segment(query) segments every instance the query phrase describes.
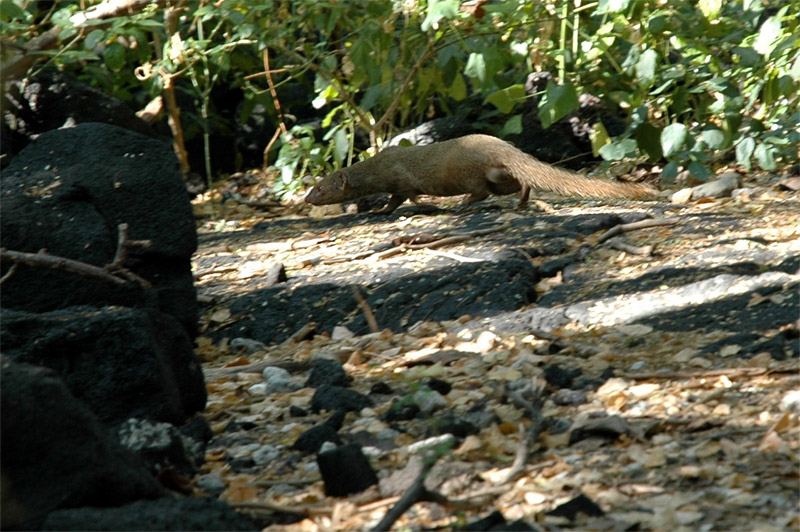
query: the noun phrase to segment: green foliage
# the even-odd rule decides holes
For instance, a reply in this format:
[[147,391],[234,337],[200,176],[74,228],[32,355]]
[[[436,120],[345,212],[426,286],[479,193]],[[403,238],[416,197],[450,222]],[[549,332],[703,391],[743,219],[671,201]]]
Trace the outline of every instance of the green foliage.
[[[639,158],[665,162],[666,178],[682,167],[704,179],[718,162],[734,158],[741,166],[770,170],[797,158],[800,78],[800,41],[797,37],[800,0],[687,1],[603,0],[595,3],[513,0],[490,2],[472,10],[458,0],[430,0],[413,3],[388,0],[266,0],[186,3],[174,35],[166,34],[163,10],[152,6],[138,14],[89,23],[78,31],[70,17],[79,12],[79,2],[57,2],[51,13],[40,13],[36,1],[4,0],[0,4],[0,28],[5,43],[19,46],[55,24],[61,27],[62,46],[46,53],[54,64],[82,75],[108,92],[143,103],[162,91],[166,76],[185,81],[201,105],[197,123],[207,135],[213,111],[208,105],[211,89],[220,83],[244,88],[247,100],[241,113],[271,99],[262,55],[268,51],[271,74],[289,132],[281,135],[274,164],[280,171],[279,192],[297,190],[302,175],[322,173],[352,161],[354,137],[366,135],[375,147],[392,134],[437,115],[458,113],[467,101],[484,103],[479,123],[491,124],[500,135],[520,132],[526,95],[522,86],[528,73],[542,69],[558,74],[538,98],[538,116],[545,128],[577,109],[579,93],[590,92],[627,114],[627,130],[611,139],[602,123],[595,124],[591,134],[593,150],[607,160]],[[293,124],[294,109],[287,93],[290,81],[314,94],[306,103],[318,111],[324,131],[321,143],[310,128]]]
[[[766,10],[761,2],[723,3],[719,0],[702,0],[696,5],[680,1],[657,7],[645,2],[600,2],[609,20],[594,35],[608,36],[604,44],[628,51],[619,66],[622,77],[613,81],[607,94],[624,107],[632,109],[628,131],[600,152],[605,159],[613,160],[631,156],[629,140],[634,139],[639,153],[654,161],[664,158],[670,162],[665,169],[665,176],[674,175],[682,164],[697,178],[704,179],[711,175],[709,165],[734,153],[737,163],[749,169],[754,160],[762,170],[775,170],[779,157],[788,162],[797,158],[798,90],[800,86],[800,42],[798,38],[797,1],[778,9]],[[640,27],[642,31],[634,34],[630,27]]]

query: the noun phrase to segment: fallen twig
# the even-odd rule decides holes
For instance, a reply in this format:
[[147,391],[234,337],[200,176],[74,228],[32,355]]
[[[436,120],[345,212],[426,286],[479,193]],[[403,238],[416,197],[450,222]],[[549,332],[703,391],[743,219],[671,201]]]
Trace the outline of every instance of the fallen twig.
[[567,348],[571,348],[577,351],[580,356],[587,357],[602,353],[602,349],[599,348],[592,345],[567,341],[553,334],[543,331],[535,329],[528,331],[535,336],[552,342],[557,347],[562,349]]
[[0,285],[1,285],[15,273],[18,266],[18,263],[14,263],[5,274],[1,277],[0,278]]
[[[489,228],[472,231],[432,240],[426,234],[423,243],[402,243],[396,247],[384,251],[376,254],[376,260],[381,260],[401,253],[407,250],[426,249],[433,249],[466,241],[475,237],[505,230],[511,228],[511,223],[507,222],[502,224]],[[405,240],[414,241],[414,237]]]
[[419,249],[428,248],[432,249],[465,241],[478,236],[481,236],[510,229],[512,225],[510,221],[493,227],[458,234],[423,243],[407,245],[408,249]]
[[334,264],[352,261],[353,260],[358,260],[366,258],[376,253],[374,250],[369,250],[360,252],[323,259],[321,262],[323,264]]
[[[50,255],[44,250],[34,253],[0,249],[0,261],[11,261],[16,265],[21,263],[33,267],[61,270],[83,276],[99,279],[122,287],[129,282],[135,282],[145,289],[151,288],[151,283],[123,266],[129,249],[149,247],[152,243],[148,240],[128,240],[128,225],[124,223],[118,225],[118,240],[117,249],[112,262],[104,267],[100,267],[80,261],[58,256]],[[10,269],[0,282],[5,282],[10,276]]]
[[506,475],[497,483],[501,485],[508,483],[524,470],[527,461],[529,438],[522,423],[519,423],[519,440],[514,459]]
[[409,509],[417,502],[427,499],[430,495],[424,484],[425,479],[435,462],[434,460],[425,461],[422,469],[411,485],[395,504],[391,507],[377,525],[371,530],[374,532],[385,532],[389,531],[392,525]]
[[655,247],[651,245],[641,246],[634,246],[625,242],[618,238],[611,238],[607,243],[609,247],[634,255],[645,256],[651,256]]
[[267,488],[283,485],[300,485],[300,486],[313,484],[321,480],[321,476],[316,478],[306,478],[275,480],[268,480],[260,481],[256,482],[256,486]]
[[351,290],[356,301],[359,307],[363,312],[368,325],[370,328],[371,332],[379,332],[380,329],[374,314],[356,286],[351,286]]
[[208,368],[203,370],[204,375],[207,380],[211,380],[235,375],[241,373],[261,373],[267,367],[277,367],[285,369],[291,373],[295,373],[308,370],[311,366],[309,361],[279,360],[273,361],[264,361],[238,366],[223,368]]
[[629,232],[636,230],[660,226],[669,226],[677,224],[679,220],[675,218],[657,218],[655,219],[648,219],[626,224],[620,224],[611,228],[597,238],[595,245],[599,245],[609,239],[622,233]]
[[271,512],[276,512],[307,517],[313,510],[308,507],[287,506],[264,500],[260,500],[258,501],[232,502],[228,503],[235,508],[243,510],[265,510]]
[[290,345],[296,343],[305,339],[313,333],[316,329],[316,322],[308,322],[295,332],[281,344],[283,345]]
[[233,272],[238,271],[239,267],[220,267],[218,268],[214,268],[200,272],[194,273],[193,277],[196,281],[202,278],[210,275],[230,273]]
[[443,257],[449,258],[458,262],[465,263],[475,263],[484,262],[484,260],[476,258],[462,256],[457,254],[438,250],[432,249],[425,249],[424,251],[430,254]]
[[[728,377],[751,376],[757,376],[773,372],[769,368],[757,367],[751,368],[730,368],[703,370],[675,371],[665,372],[651,372],[626,374],[626,378],[638,380],[655,379],[674,379],[693,378],[716,377],[723,376]],[[794,371],[798,371],[795,366]]]

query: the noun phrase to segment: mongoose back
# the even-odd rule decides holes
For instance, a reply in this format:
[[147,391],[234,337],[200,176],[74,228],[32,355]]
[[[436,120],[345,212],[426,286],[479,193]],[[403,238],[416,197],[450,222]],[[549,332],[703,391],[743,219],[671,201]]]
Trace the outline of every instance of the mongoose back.
[[407,199],[415,201],[418,195],[450,196],[469,194],[467,202],[481,201],[491,194],[504,195],[521,192],[519,207],[526,206],[531,189],[549,191],[568,196],[597,197],[636,197],[656,194],[655,190],[646,185],[592,179],[542,162],[499,138],[480,134],[473,134],[446,141],[422,146],[391,147],[370,158],[335,172],[324,178],[307,193],[305,201],[316,206],[344,202],[379,193],[391,193],[389,203],[379,212],[390,213]]

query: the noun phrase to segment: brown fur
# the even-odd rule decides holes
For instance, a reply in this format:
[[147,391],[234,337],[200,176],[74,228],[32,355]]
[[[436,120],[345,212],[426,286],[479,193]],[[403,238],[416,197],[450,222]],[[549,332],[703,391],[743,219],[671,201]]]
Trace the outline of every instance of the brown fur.
[[540,161],[500,139],[485,135],[475,134],[425,146],[391,147],[364,161],[359,162],[325,177],[307,194],[305,201],[315,205],[339,203],[378,193],[391,193],[389,204],[381,212],[390,213],[407,199],[415,201],[418,195],[450,196],[469,194],[468,202],[480,201],[492,194],[503,195],[521,192],[519,207],[525,206],[531,189],[550,191],[569,196],[608,197],[634,197],[651,195],[657,192],[646,185],[588,179],[578,174],[554,167]]

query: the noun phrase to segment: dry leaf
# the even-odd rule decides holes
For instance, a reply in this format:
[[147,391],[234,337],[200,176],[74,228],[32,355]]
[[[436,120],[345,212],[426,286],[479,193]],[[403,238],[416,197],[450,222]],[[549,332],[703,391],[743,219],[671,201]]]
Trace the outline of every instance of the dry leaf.
[[254,483],[254,479],[248,475],[239,475],[229,479],[229,483],[228,487],[220,496],[221,499],[231,502],[246,502],[257,498],[258,490]]
[[217,323],[221,323],[226,321],[231,318],[231,311],[227,308],[221,308],[214,311],[209,317],[210,320]]
[[511,382],[518,380],[522,377],[522,372],[516,369],[500,367],[495,370],[491,371],[487,377],[491,380],[501,380]]
[[233,367],[244,366],[250,364],[251,362],[248,358],[241,356],[243,357],[237,357],[237,358],[226,363],[223,367]]
[[778,452],[785,443],[781,438],[776,432],[772,430],[766,433],[758,447],[759,451],[766,452]]
[[758,293],[754,293],[751,297],[746,306],[748,308],[755,306],[768,300],[768,298],[763,296],[762,295]]
[[735,355],[740,352],[742,348],[740,345],[733,344],[729,344],[722,347],[719,352],[719,355],[723,357],[727,357]]
[[667,463],[667,457],[662,449],[654,449],[652,452],[648,453],[647,457],[643,463],[644,467],[653,468],[657,468],[663,466]]

